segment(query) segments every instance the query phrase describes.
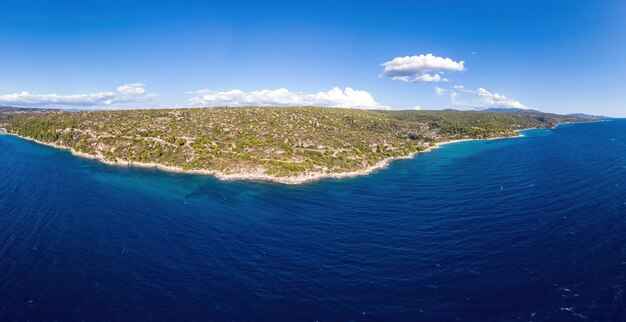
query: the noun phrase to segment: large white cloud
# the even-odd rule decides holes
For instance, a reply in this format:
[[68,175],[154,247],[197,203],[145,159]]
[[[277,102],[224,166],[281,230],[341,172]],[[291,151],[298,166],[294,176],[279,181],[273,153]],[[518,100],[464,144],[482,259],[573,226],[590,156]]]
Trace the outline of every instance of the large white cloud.
[[[454,86],[450,95],[453,105],[458,106],[475,108],[479,109],[488,108],[508,108],[529,109],[529,107],[514,99],[508,98],[501,94],[491,92],[483,88],[476,90],[468,89],[463,86]],[[461,96],[459,93],[469,94],[474,98],[467,102],[458,101],[457,98]]]
[[228,91],[218,91],[206,89],[199,90],[189,93],[196,95],[189,100],[190,105],[197,106],[269,106],[273,105],[280,106],[312,106],[335,107],[351,108],[374,109],[388,109],[388,107],[376,102],[373,97],[369,92],[361,90],[355,90],[349,87],[342,89],[336,87],[325,92],[319,92],[315,94],[289,91],[287,88],[272,89],[267,89],[245,92],[237,89]]
[[127,104],[145,102],[157,94],[146,93],[144,83],[133,83],[121,85],[115,91],[99,92],[92,93],[63,95],[57,94],[35,94],[25,91],[0,95],[0,105],[35,107],[55,107],[64,108],[79,107],[84,108],[107,107],[114,107],[123,104]]
[[381,64],[384,68],[382,75],[385,76],[395,77],[410,76],[420,76],[430,72],[438,73],[443,72],[461,72],[465,70],[464,61],[454,61],[453,59],[435,56],[431,54],[397,57],[392,60]]

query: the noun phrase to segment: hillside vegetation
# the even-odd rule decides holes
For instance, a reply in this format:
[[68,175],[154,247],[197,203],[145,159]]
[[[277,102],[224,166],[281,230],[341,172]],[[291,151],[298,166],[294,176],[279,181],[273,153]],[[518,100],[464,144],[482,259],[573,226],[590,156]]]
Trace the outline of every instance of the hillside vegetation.
[[250,173],[272,177],[291,177],[362,171],[387,159],[407,156],[433,146],[438,142],[459,139],[483,139],[518,135],[515,130],[534,127],[553,127],[559,123],[580,121],[585,119],[541,113],[506,113],[445,111],[373,111],[311,107],[221,107],[214,108],[71,112],[49,111],[0,110],[0,128],[6,132],[67,148],[112,162],[123,163],[154,163],[186,170],[209,170],[228,175]]

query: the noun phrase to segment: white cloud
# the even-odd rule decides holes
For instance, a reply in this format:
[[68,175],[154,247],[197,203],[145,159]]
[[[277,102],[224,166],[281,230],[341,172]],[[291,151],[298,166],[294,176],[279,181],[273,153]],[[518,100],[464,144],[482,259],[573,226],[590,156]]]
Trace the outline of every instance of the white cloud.
[[424,74],[416,77],[412,80],[410,80],[409,76],[396,76],[392,77],[392,81],[395,82],[400,82],[407,83],[405,82],[420,83],[431,83],[446,82],[450,81],[446,78],[443,78],[438,74],[431,75],[427,73]]
[[43,107],[56,107],[63,108],[80,107],[84,108],[103,107],[115,107],[121,104],[127,104],[145,102],[157,95],[145,92],[145,83],[132,83],[119,86],[116,91],[100,92],[81,94],[59,95],[61,94],[35,94],[25,91],[0,95],[0,104],[12,106]]
[[392,79],[393,82],[409,82],[409,77],[407,76],[394,76]]
[[455,61],[449,58],[438,57],[431,54],[424,55],[418,55],[401,57],[397,57],[392,60],[381,64],[384,68],[382,75],[391,77],[398,76],[420,76],[429,72],[461,72],[465,70],[464,61]]
[[376,102],[371,94],[367,91],[357,90],[347,87],[343,90],[335,86],[333,89],[325,92],[319,92],[315,94],[289,91],[288,89],[282,88],[272,90],[267,89],[245,92],[237,89],[228,91],[218,91],[206,89],[189,92],[196,95],[189,100],[190,105],[197,106],[269,106],[273,105],[278,106],[316,106],[373,109],[388,109],[388,107]]
[[421,106],[417,105],[412,108],[415,110],[421,110]]
[[484,108],[508,108],[529,109],[529,107],[514,99],[508,98],[501,94],[491,92],[483,88],[476,90],[466,89],[464,86],[458,85],[453,87],[453,89],[462,93],[469,94],[475,98],[469,102],[460,102],[455,99],[459,96],[457,92],[451,92],[450,97],[453,105],[458,106],[468,107],[481,109]]
[[145,84],[141,83],[133,83],[129,84],[125,84],[118,87],[117,86],[117,91],[123,94],[129,95],[133,95],[144,94],[145,92]]
[[435,87],[435,92],[437,96],[442,96],[447,90],[443,88],[439,87]]
[[433,75],[435,76],[431,76],[431,75],[427,73],[417,77],[412,81],[415,83],[431,83],[446,82],[450,81],[447,78],[443,78],[438,74]]

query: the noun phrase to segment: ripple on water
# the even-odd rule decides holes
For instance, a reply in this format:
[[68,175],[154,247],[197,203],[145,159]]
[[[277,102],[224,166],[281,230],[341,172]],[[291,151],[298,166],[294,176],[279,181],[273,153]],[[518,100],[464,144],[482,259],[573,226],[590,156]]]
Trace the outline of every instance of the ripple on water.
[[262,320],[448,320],[458,318],[471,320],[556,319],[624,320],[623,296],[626,254],[624,210],[626,206],[626,121],[615,121],[527,131],[524,138],[452,144],[408,160],[401,160],[369,176],[291,186],[254,182],[226,182],[207,177],[165,173],[153,170],[111,167],[13,137],[0,137],[0,320],[82,319],[235,320],[255,318]]

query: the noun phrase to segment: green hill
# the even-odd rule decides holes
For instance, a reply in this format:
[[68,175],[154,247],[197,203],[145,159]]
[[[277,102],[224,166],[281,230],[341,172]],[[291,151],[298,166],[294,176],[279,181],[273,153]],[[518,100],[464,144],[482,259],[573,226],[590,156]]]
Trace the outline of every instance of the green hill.
[[223,107],[219,108],[68,112],[49,110],[44,111],[0,110],[0,128],[9,133],[66,148],[114,163],[156,164],[187,170],[206,170],[223,176],[238,175],[279,180],[283,179],[322,176],[364,171],[389,159],[409,156],[416,152],[425,150],[439,142],[458,139],[481,139],[516,136],[516,130],[535,127],[552,127],[560,123],[581,121],[586,119],[540,113],[527,114],[476,112],[447,110],[439,111],[367,111],[363,110],[311,107]]

